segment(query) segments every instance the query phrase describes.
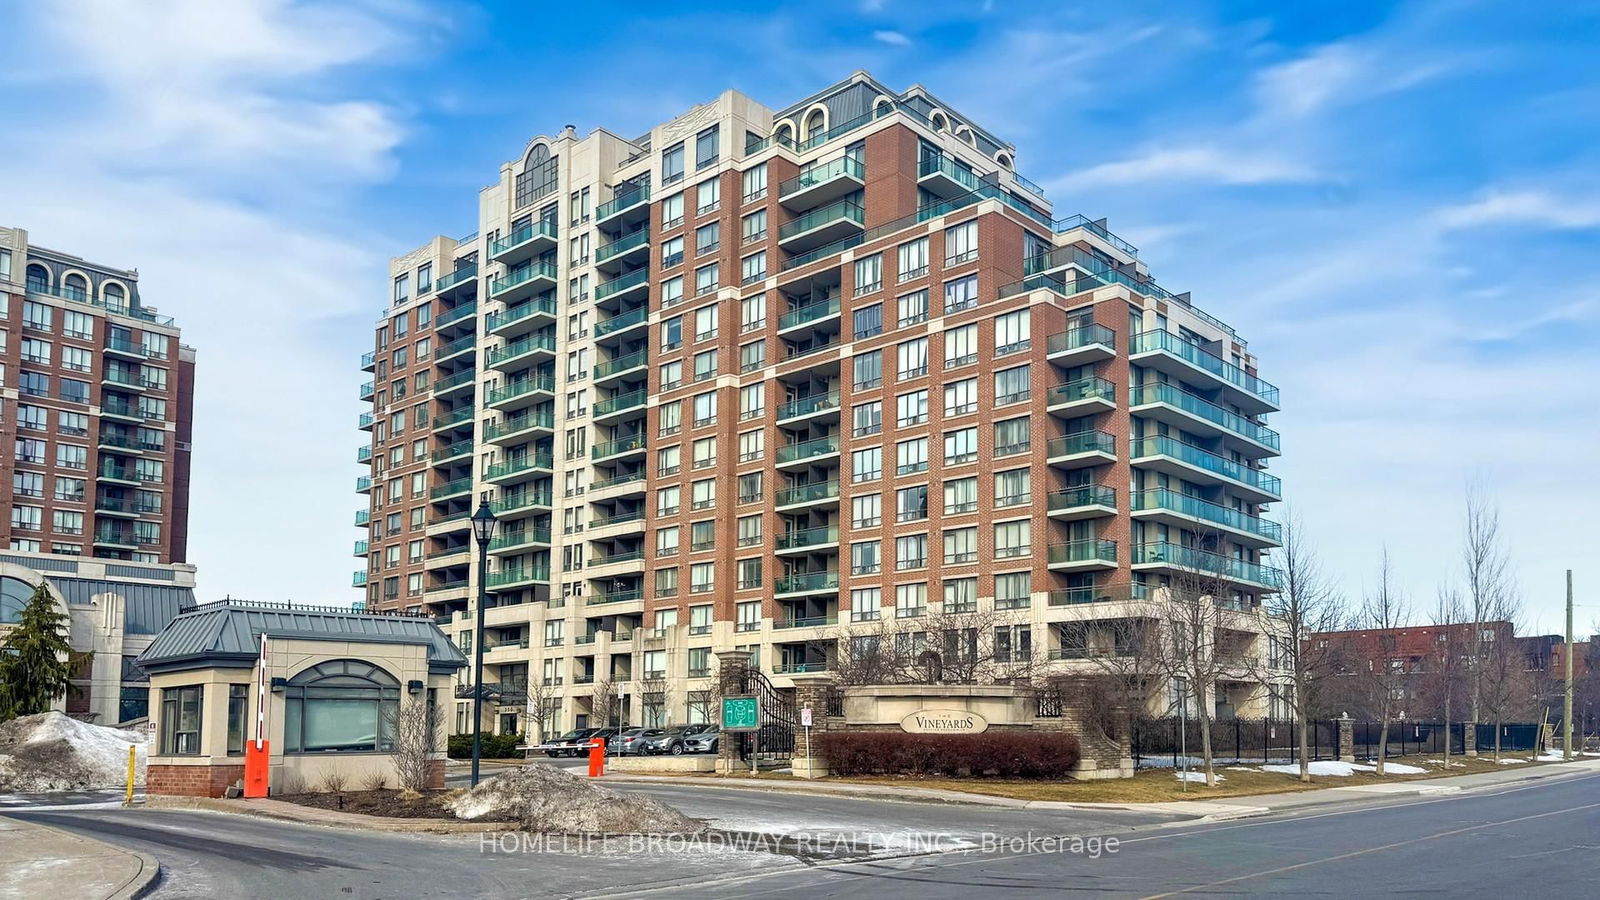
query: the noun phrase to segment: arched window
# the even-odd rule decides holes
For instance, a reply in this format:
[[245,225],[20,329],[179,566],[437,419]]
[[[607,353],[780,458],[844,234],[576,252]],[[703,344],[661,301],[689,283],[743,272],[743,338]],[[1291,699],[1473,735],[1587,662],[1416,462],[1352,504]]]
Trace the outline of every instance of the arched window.
[[88,300],[88,283],[84,277],[74,272],[65,276],[63,283],[63,295],[70,299],[81,301]]
[[891,101],[885,98],[879,98],[874,105],[874,118],[882,117],[891,113],[894,107]]
[[945,116],[941,113],[936,112],[930,118],[934,132],[942,132],[948,129],[948,122]]
[[807,140],[814,139],[825,132],[825,114],[820,108],[808,114],[805,121],[805,128]]
[[104,302],[107,308],[113,310],[126,310],[126,299],[122,286],[115,284],[107,284],[104,288]]
[[1002,167],[1010,171],[1013,167],[1013,161],[1009,154],[1002,152],[996,155],[996,162]]
[[33,594],[34,587],[21,579],[5,576],[0,578],[0,623],[15,623],[21,620],[22,611]]
[[400,686],[397,680],[379,667],[362,661],[345,659],[328,661],[302,671],[290,679],[285,689],[285,750],[292,753],[393,751],[393,720],[398,710]]
[[48,292],[50,280],[48,271],[43,265],[31,264],[27,267],[26,278],[26,286],[28,290],[38,292]]
[[775,130],[774,135],[779,144],[792,144],[794,141],[794,129],[792,123],[786,121],[779,124]]
[[540,199],[555,191],[558,185],[558,158],[551,155],[547,145],[539,144],[532,148],[524,163],[523,171],[517,175],[515,183],[516,205],[519,209]]

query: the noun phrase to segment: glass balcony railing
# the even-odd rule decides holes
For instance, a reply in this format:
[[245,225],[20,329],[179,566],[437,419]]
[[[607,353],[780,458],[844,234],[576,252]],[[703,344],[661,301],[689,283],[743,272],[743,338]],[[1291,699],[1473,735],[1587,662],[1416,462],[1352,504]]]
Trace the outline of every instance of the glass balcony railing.
[[839,622],[837,614],[817,616],[792,618],[775,620],[772,627],[776,629],[791,629],[835,625]]
[[641,203],[649,202],[651,194],[649,187],[630,186],[625,185],[620,187],[612,200],[598,206],[595,211],[595,220],[602,221]]
[[1088,400],[1103,400],[1115,403],[1115,385],[1107,379],[1092,377],[1053,386],[1047,390],[1046,397],[1047,406],[1054,406]]
[[839,494],[839,483],[836,479],[830,481],[794,486],[778,490],[774,496],[775,505],[780,506],[837,498]]
[[352,584],[353,587],[362,587],[366,585],[368,581],[368,573],[364,571],[357,571],[353,573]]
[[472,349],[476,347],[477,341],[475,334],[467,336],[447,344],[437,349],[434,354],[435,360],[442,360]]
[[528,528],[517,531],[506,532],[492,539],[488,546],[489,551],[501,550],[537,544],[550,544],[550,531],[546,528]]
[[492,480],[535,470],[550,470],[553,466],[553,459],[549,453],[531,454],[524,458],[491,465],[486,469],[484,478]]
[[487,392],[486,404],[491,406],[497,403],[532,393],[539,392],[549,393],[554,391],[554,376],[531,376],[526,378],[514,380]]
[[1170,354],[1218,377],[1274,406],[1279,403],[1279,388],[1246,372],[1240,367],[1224,360],[1199,345],[1171,332],[1163,330],[1153,330],[1134,335],[1131,341],[1130,353],[1163,352]]
[[504,497],[499,500],[491,502],[491,510],[497,514],[501,514],[539,507],[550,507],[552,503],[552,494],[547,491],[527,491],[520,494]]
[[359,557],[363,557],[367,555],[370,543],[366,540],[358,540],[354,542],[353,551],[353,556]]
[[1115,343],[1115,333],[1108,327],[1097,324],[1092,324],[1070,329],[1064,332],[1047,336],[1047,354],[1053,355],[1087,347],[1100,345],[1114,351]]
[[469,493],[472,487],[472,479],[468,477],[453,480],[444,484],[432,488],[430,492],[430,499],[439,500],[450,496]]
[[369,381],[359,386],[358,396],[360,400],[371,400],[375,393],[374,383]]
[[828,545],[837,545],[839,538],[839,529],[835,526],[824,526],[793,531],[777,535],[775,547],[779,550]]
[[1047,561],[1051,564],[1094,562],[1116,563],[1116,542],[1111,540],[1089,539],[1067,542],[1050,544],[1047,550]]
[[592,555],[589,564],[593,566],[597,566],[627,562],[641,561],[644,557],[644,550],[640,549],[622,550],[606,554],[597,553]]
[[981,187],[981,179],[974,172],[958,165],[952,160],[941,153],[924,157],[919,161],[918,174],[919,179],[940,173],[967,190],[974,191]]
[[494,366],[536,350],[543,350],[553,353],[555,349],[555,339],[553,335],[545,334],[534,334],[521,338],[514,342],[490,351],[488,358],[489,365]]
[[840,314],[840,299],[836,296],[828,299],[807,304],[782,315],[779,320],[778,326],[780,330],[823,319]]
[[540,220],[520,227],[504,237],[490,242],[490,256],[496,257],[516,246],[532,241],[536,237],[542,237],[552,240],[558,238],[556,221],[548,220]]
[[432,419],[431,426],[435,430],[449,427],[463,423],[471,422],[474,416],[474,410],[470,405],[463,408],[436,416]]
[[552,298],[539,298],[510,308],[503,312],[492,313],[487,317],[486,328],[492,332],[503,327],[536,315],[556,316],[559,304]]
[[646,446],[644,435],[635,435],[595,444],[592,449],[592,459],[597,460],[623,453],[641,450]]
[[372,485],[372,476],[363,475],[358,477],[356,481],[356,488],[357,492],[363,493],[370,492]]
[[489,281],[489,292],[492,297],[538,278],[553,280],[557,279],[557,269],[555,264],[551,262],[531,264]]
[[595,261],[603,262],[611,258],[634,249],[648,245],[650,236],[649,229],[642,229],[602,245],[595,250]]
[[835,410],[839,408],[839,393],[835,391],[796,399],[780,405],[777,410],[776,417],[779,421],[823,411]]
[[644,323],[648,320],[649,312],[648,307],[639,308],[598,321],[594,327],[594,334],[596,338],[603,337],[609,334]]
[[846,156],[831,161],[812,165],[802,170],[798,175],[779,184],[779,194],[780,198],[841,177],[852,177],[858,180],[865,180],[864,164],[860,160]]
[[605,378],[617,373],[645,365],[648,358],[648,350],[640,350],[633,353],[611,359],[595,366],[592,373],[594,378]]
[[824,437],[796,443],[778,448],[776,458],[779,463],[792,462],[839,452],[839,443],[837,437]]
[[607,415],[632,409],[645,407],[648,397],[648,390],[638,390],[604,398],[594,402],[594,415]]
[[1116,508],[1116,492],[1114,488],[1102,485],[1086,485],[1054,491],[1047,496],[1047,509],[1052,512],[1096,506]]
[[1051,438],[1047,443],[1047,457],[1067,456],[1094,452],[1115,454],[1115,438],[1109,433],[1098,431],[1086,431],[1064,436]]
[[432,453],[431,460],[436,463],[445,461],[465,455],[471,455],[473,448],[473,441],[469,439],[455,442],[436,450]]
[[468,369],[435,381],[432,386],[432,391],[436,396],[460,386],[474,384],[478,373],[472,369]]
[[500,422],[489,425],[485,428],[484,438],[491,441],[532,428],[553,429],[554,425],[553,413],[548,412],[529,412],[521,415],[510,417]]
[[827,662],[791,662],[773,664],[773,674],[784,675],[817,673],[827,671]]
[[847,220],[864,227],[865,216],[864,207],[854,200],[844,199],[827,205],[782,225],[780,229],[780,240],[786,240],[838,220]]
[[1133,387],[1131,401],[1134,406],[1156,403],[1162,403],[1179,409],[1210,422],[1224,429],[1275,450],[1279,449],[1279,436],[1275,431],[1167,383],[1148,383]]
[[618,603],[642,600],[644,593],[642,589],[625,589],[623,590],[607,591],[589,595],[585,600],[585,605],[601,605],[611,603]]
[[642,483],[645,478],[644,472],[630,472],[607,478],[598,479],[590,484],[589,488],[591,492],[625,485]]
[[[362,370],[366,371],[374,368],[376,363],[375,352],[371,351],[362,354],[360,362]],[[122,342],[128,344],[132,347],[132,342]],[[107,345],[110,346],[109,340]]]
[[1275,587],[1280,583],[1281,573],[1277,569],[1219,554],[1166,542],[1152,542],[1134,546],[1133,561],[1135,565],[1164,563],[1183,568],[1195,570],[1215,577]]
[[1083,228],[1098,236],[1126,254],[1137,257],[1139,251],[1135,246],[1116,235],[1094,220],[1079,214],[1056,220],[1052,223],[1052,230],[1059,234],[1078,228]]
[[475,315],[476,311],[476,302],[461,303],[448,310],[440,311],[435,318],[435,327],[441,327],[449,325]]
[[1281,541],[1281,527],[1278,523],[1263,519],[1214,503],[1168,489],[1159,488],[1133,493],[1131,509],[1136,511],[1165,510],[1187,517],[1199,519],[1237,530],[1247,532],[1273,542]]
[[1132,459],[1161,455],[1170,457],[1271,494],[1281,496],[1281,480],[1260,470],[1254,469],[1227,458],[1167,436],[1153,436],[1144,438],[1137,438],[1132,441]]
[[485,581],[486,587],[493,588],[529,582],[547,582],[549,578],[549,570],[547,566],[531,566],[519,568],[502,570],[498,572],[490,573]]
[[601,300],[626,290],[647,284],[649,276],[649,268],[644,268],[600,284],[595,288],[594,295],[597,301]]
[[793,574],[777,578],[774,583],[774,593],[791,593],[807,591],[817,591],[836,590],[838,586],[838,572],[833,571]]
[[370,511],[363,509],[356,511],[354,519],[355,526],[360,527],[370,525]]
[[372,450],[370,446],[360,446],[357,451],[357,462],[367,462],[371,460],[372,456]]
[[465,282],[475,279],[478,271],[476,264],[470,264],[458,268],[451,272],[442,275],[434,281],[433,287],[435,292],[441,292]]

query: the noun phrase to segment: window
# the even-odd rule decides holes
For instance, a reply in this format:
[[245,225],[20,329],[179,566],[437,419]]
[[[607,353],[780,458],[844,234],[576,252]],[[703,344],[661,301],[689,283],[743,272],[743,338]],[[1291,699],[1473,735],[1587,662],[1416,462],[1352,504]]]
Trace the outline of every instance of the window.
[[[89,314],[73,310],[65,310],[63,318],[63,334],[70,337],[93,340],[94,335],[94,319]],[[157,358],[165,358],[165,335],[154,335],[146,332],[145,350],[147,355]],[[152,336],[162,338],[162,353],[158,356],[150,353],[149,340]]]
[[84,502],[86,498],[86,479],[64,476],[58,476],[55,481],[54,497],[58,500],[73,502]]
[[680,235],[666,239],[661,245],[661,257],[663,268],[668,268],[681,264],[685,258],[684,249],[684,237]]
[[867,353],[856,356],[852,359],[853,375],[853,384],[856,391],[879,386],[882,382],[882,363],[881,350],[874,350]]
[[952,282],[944,282],[944,312],[958,312],[978,305],[978,275],[966,275],[965,279],[956,279]]
[[715,544],[715,520],[710,520],[691,523],[691,551],[698,552],[712,549]]
[[680,546],[680,528],[676,526],[668,526],[657,529],[656,535],[656,558],[662,558],[677,556]]
[[720,268],[718,263],[713,263],[697,268],[695,272],[696,286],[696,297],[716,290],[720,284],[719,278]]
[[928,488],[925,484],[911,487],[896,490],[896,516],[897,522],[904,522],[925,520],[928,516]]
[[[765,326],[767,315],[767,299],[765,294],[759,294],[741,299],[741,332],[749,332]],[[762,356],[764,360],[764,351]]]
[[713,437],[694,440],[692,447],[692,465],[693,469],[709,468],[715,466],[716,460],[716,447],[717,439]]
[[908,618],[919,617],[925,614],[926,608],[926,583],[905,585],[897,585],[895,589],[896,595],[896,618]]
[[355,660],[333,660],[320,664],[291,677],[285,691],[285,751],[292,753],[371,751],[393,751],[393,718],[398,712],[400,683],[379,667]]
[[715,392],[707,392],[695,396],[692,401],[693,405],[693,427],[700,427],[715,423],[716,419],[716,397]]
[[698,255],[714,251],[720,247],[720,222],[714,221],[695,228],[696,253]]
[[978,554],[977,549],[977,527],[962,527],[964,528],[948,529],[943,532],[944,557],[943,561],[947,565],[963,564],[976,562]]
[[52,344],[48,341],[32,338],[24,338],[21,342],[21,358],[23,362],[45,365],[52,364]]
[[670,229],[682,224],[684,217],[684,196],[681,192],[666,198],[662,201],[662,209],[663,229]]
[[22,371],[19,378],[19,391],[25,395],[47,397],[50,391],[50,381],[49,376],[42,373]]
[[977,378],[971,378],[945,384],[944,392],[944,413],[947,418],[976,412],[978,407],[977,386]]
[[719,126],[714,125],[696,134],[696,166],[697,170],[716,164],[719,158]]
[[19,428],[31,430],[48,431],[48,411],[45,407],[26,405],[19,405],[17,415],[17,424]]
[[978,227],[976,221],[969,221],[945,229],[944,236],[945,254],[946,252],[945,266],[951,266],[977,258],[977,247]]
[[764,403],[766,392],[766,386],[763,382],[740,387],[740,420],[743,421],[761,417],[764,413]]
[[690,593],[708,593],[714,590],[714,579],[715,563],[696,563],[690,566],[691,580]]
[[684,145],[680,143],[663,151],[661,157],[662,185],[674,184],[684,178],[685,150]]
[[743,516],[737,520],[737,542],[739,547],[759,546],[762,541],[762,517],[758,515]]
[[27,472],[13,472],[13,486],[14,494],[21,497],[35,497],[42,498],[44,494],[44,477],[41,473]]
[[[395,277],[393,281],[393,301],[396,305],[402,303],[409,299],[409,274],[402,274]],[[396,318],[397,327],[403,327],[399,323],[404,320],[400,317]]]
[[227,753],[231,755],[243,754],[245,750],[245,736],[249,719],[248,712],[249,684],[229,684],[227,714]]
[[903,282],[926,275],[928,270],[928,237],[922,237],[897,247],[898,256],[897,281]]
[[1029,418],[1024,417],[995,422],[994,456],[1001,457],[1027,452],[1031,446]]
[[881,523],[881,496],[875,493],[871,494],[857,495],[852,498],[852,526],[856,528],[878,527]]
[[881,569],[879,552],[880,546],[876,541],[854,543],[850,544],[850,573],[857,575],[878,573]]
[[717,361],[717,351],[713,349],[694,354],[693,360],[694,380],[699,382],[716,376],[718,370]]
[[945,366],[948,369],[977,362],[977,342],[978,332],[976,324],[969,324],[947,330],[944,334]]
[[1031,641],[1031,628],[1027,625],[997,626],[994,631],[994,642],[993,657],[997,662],[1024,662],[1032,658]]
[[882,476],[882,447],[873,447],[852,451],[852,482],[861,483],[879,480]]
[[1029,365],[1024,365],[995,372],[995,402],[996,406],[1026,401],[1030,398]]
[[860,296],[881,290],[882,286],[882,253],[877,253],[854,261],[854,296]]
[[877,335],[883,331],[882,303],[875,303],[868,306],[855,309],[852,314],[853,322],[853,334],[855,339],[864,339]]
[[995,356],[1002,356],[1028,349],[1031,343],[1030,326],[1030,310],[1024,309],[996,317],[995,336]]
[[663,598],[677,596],[679,587],[679,571],[676,567],[655,570],[655,596]]
[[[65,444],[57,444],[57,465],[62,468],[75,469],[87,469],[87,447]],[[141,459],[137,462],[146,461]]]
[[700,183],[697,187],[697,214],[705,214],[717,209],[720,204],[720,180],[714,178]]
[[763,582],[763,565],[760,557],[737,560],[737,588],[741,590],[759,589]]
[[1009,522],[996,523],[994,527],[995,531],[994,554],[997,559],[1027,556],[1031,554],[1030,520],[1023,519]]
[[898,364],[897,375],[898,379],[903,380],[927,375],[927,338],[918,338],[897,345],[897,354]]
[[23,304],[24,320],[24,327],[47,332],[53,330],[54,310],[51,306],[41,303],[25,300]]
[[902,570],[926,567],[927,534],[916,534],[896,537],[896,561],[898,570]]
[[57,534],[78,535],[83,534],[84,513],[80,511],[62,510],[54,510],[52,516],[52,527]]
[[161,693],[161,714],[160,755],[199,755],[201,751],[199,738],[201,729],[202,713],[203,687],[197,685],[163,689]]
[[716,502],[716,481],[711,479],[692,482],[692,497],[691,508],[697,510],[713,508]]
[[736,619],[735,632],[747,632],[759,630],[761,622],[761,601],[750,601],[736,604]]
[[958,465],[976,461],[978,455],[977,444],[977,429],[975,426],[951,432],[946,432],[944,436],[944,465]]
[[678,444],[658,450],[657,455],[657,474],[664,477],[678,473],[681,469],[681,448]]
[[767,211],[763,209],[744,216],[741,221],[742,243],[750,243],[764,239],[767,233]]
[[764,439],[765,431],[756,430],[739,434],[739,462],[748,462],[762,459],[764,455]]
[[977,510],[977,477],[972,477],[944,481],[944,511],[946,515],[969,513]]
[[751,202],[763,198],[767,192],[767,163],[761,163],[742,172],[742,193],[744,202]]
[[741,263],[741,285],[749,285],[764,280],[767,275],[767,252],[763,250],[742,258]]
[[674,389],[682,385],[682,369],[683,365],[681,361],[666,362],[660,367],[659,374],[660,389],[665,391]]
[[1014,609],[1027,608],[1031,602],[1031,573],[1025,571],[995,575],[995,605],[997,609]]
[[882,428],[882,401],[873,401],[855,406],[852,411],[853,425],[852,435],[858,437],[867,436],[880,433]]
[[1002,508],[1027,504],[1031,498],[1031,476],[1029,468],[1020,468],[996,473],[994,481],[994,508]]
[[696,341],[702,341],[717,337],[718,332],[717,311],[717,304],[713,303],[699,308],[694,311],[694,317],[695,337]]
[[943,585],[944,593],[943,612],[947,614],[971,613],[977,611],[977,578],[958,578],[956,579],[945,579]]
[[904,427],[926,423],[928,415],[928,393],[926,389],[897,395],[897,426]]
[[682,401],[675,401],[660,404],[658,408],[660,435],[669,436],[681,432]]
[[898,315],[898,326],[904,327],[926,321],[928,317],[928,291],[925,289],[897,297]]
[[897,443],[896,448],[897,474],[904,475],[927,471],[927,438],[921,437]]
[[[92,355],[90,351],[84,348],[69,346],[62,346],[61,351],[61,364],[64,368],[81,372],[87,372],[91,370],[92,362]],[[165,370],[146,368],[145,373],[158,372],[165,374]],[[165,388],[165,380],[163,376],[161,387]],[[30,342],[25,340],[24,347]]]
[[657,493],[658,503],[658,515],[664,517],[676,515],[680,508],[681,487],[674,485],[668,485],[660,488]]

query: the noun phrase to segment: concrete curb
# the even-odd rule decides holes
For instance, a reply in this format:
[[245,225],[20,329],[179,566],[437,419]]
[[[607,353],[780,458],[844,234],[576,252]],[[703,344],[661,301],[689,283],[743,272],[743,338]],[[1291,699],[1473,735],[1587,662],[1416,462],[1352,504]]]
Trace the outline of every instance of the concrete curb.
[[485,823],[427,819],[382,817],[306,807],[284,801],[264,799],[246,801],[214,798],[155,796],[146,799],[145,808],[159,810],[199,810],[257,817],[300,824],[354,828],[362,830],[396,833],[429,833],[438,834],[499,832],[512,827],[512,823]]
[[127,881],[106,895],[106,900],[137,900],[150,894],[155,887],[160,875],[159,861],[152,854],[125,848],[26,818],[8,817],[8,820],[24,827],[46,831],[59,836],[63,840],[74,843],[92,845],[105,851],[129,857],[138,865]]

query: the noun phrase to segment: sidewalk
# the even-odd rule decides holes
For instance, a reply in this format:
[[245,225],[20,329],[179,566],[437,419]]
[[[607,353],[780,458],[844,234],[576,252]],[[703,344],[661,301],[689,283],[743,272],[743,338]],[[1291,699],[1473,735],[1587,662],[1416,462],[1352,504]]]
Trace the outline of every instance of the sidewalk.
[[1600,760],[1590,759],[1497,771],[1382,784],[1337,786],[1295,792],[1246,796],[1213,801],[1205,800],[1152,803],[1102,803],[1040,800],[1032,801],[940,789],[842,782],[724,777],[717,778],[631,775],[606,775],[601,782],[655,784],[708,789],[790,791],[839,796],[871,797],[886,800],[913,800],[1028,809],[1108,809],[1185,815],[1200,821],[1220,821],[1300,808],[1372,798],[1381,794],[1394,796],[1444,794],[1600,771]]
[[129,900],[142,896],[152,888],[159,874],[159,867],[155,858],[147,854],[122,849],[47,826],[14,818],[0,817],[0,900],[19,900],[42,897]]

